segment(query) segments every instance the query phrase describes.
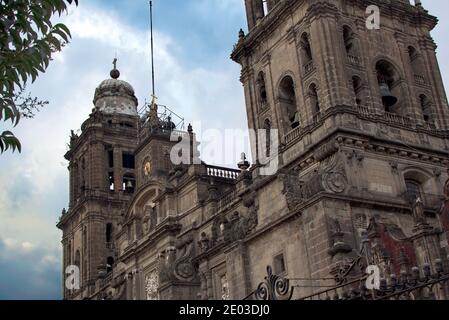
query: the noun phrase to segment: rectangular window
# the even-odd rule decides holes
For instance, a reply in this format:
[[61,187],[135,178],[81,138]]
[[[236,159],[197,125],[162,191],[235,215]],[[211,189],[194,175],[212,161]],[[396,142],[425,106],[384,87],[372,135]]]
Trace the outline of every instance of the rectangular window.
[[130,169],[135,169],[135,159],[134,155],[127,153],[123,153],[123,168]]
[[108,159],[109,167],[112,168],[114,167],[114,161],[113,154],[113,150],[108,150]]
[[113,227],[112,223],[107,223],[106,226],[106,242],[108,243],[112,242],[112,233]]
[[109,174],[109,190],[111,191],[115,191],[114,175],[113,171],[112,173],[111,171]]
[[285,274],[286,270],[284,256],[283,254],[280,254],[274,257],[274,274],[279,275]]

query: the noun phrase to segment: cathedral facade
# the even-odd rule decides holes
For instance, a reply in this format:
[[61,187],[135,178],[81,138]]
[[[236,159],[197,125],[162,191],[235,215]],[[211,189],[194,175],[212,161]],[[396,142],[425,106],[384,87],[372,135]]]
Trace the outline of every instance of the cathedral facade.
[[[275,134],[279,143],[276,149],[270,140],[257,135],[253,142],[253,165],[243,159],[238,170],[214,166],[199,160],[198,145],[192,126],[185,132],[178,130],[170,118],[162,117],[154,101],[143,117],[137,113],[138,102],[131,84],[119,79],[120,73],[115,67],[109,79],[102,82],[95,91],[93,112],[83,124],[81,135],[72,133],[69,152],[70,192],[69,210],[64,210],[58,225],[62,232],[64,276],[67,266],[77,266],[80,272],[80,287],[74,291],[64,286],[64,299],[193,299],[243,299],[251,295],[265,276],[267,266],[271,266],[274,274],[301,282],[293,297],[298,298],[312,294],[361,253],[369,254],[370,263],[379,266],[383,274],[406,272],[414,265],[425,265],[432,270],[448,262],[449,215],[444,203],[448,196],[449,132],[448,103],[436,56],[436,45],[429,34],[438,23],[423,7],[419,0],[412,4],[407,0],[245,0],[249,33],[242,31],[230,57],[242,67],[241,80],[244,90],[249,128]],[[377,29],[367,29],[367,7],[373,4],[379,9],[381,26]],[[172,149],[185,140],[188,151],[180,165],[171,162]],[[261,173],[274,157],[280,168],[268,176]]]

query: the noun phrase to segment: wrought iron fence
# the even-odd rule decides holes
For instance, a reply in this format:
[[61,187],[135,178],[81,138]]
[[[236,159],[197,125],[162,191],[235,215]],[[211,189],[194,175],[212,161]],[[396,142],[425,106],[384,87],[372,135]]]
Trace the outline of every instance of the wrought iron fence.
[[[392,274],[386,278],[380,279],[380,287],[376,289],[367,289],[368,274],[363,274],[356,278],[350,278],[348,272],[334,278],[336,284],[306,296],[295,298],[295,300],[444,300],[449,299],[449,271],[445,269],[443,263],[438,259],[434,264],[434,270],[432,273],[430,265],[427,264],[420,268],[416,267],[412,268],[410,272],[403,271],[399,276]],[[243,300],[291,300],[295,293],[295,289],[303,286],[292,286],[291,283],[294,279],[285,278],[273,274],[271,266],[267,266],[267,275],[262,283],[255,290]],[[351,270],[354,266],[358,266],[363,258],[359,257],[351,265]],[[317,279],[307,279],[312,281]]]

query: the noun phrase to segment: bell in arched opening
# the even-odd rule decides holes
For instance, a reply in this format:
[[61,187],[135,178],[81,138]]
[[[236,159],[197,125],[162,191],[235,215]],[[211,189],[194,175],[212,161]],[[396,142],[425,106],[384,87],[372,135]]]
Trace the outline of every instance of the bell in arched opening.
[[392,93],[387,83],[383,82],[382,81],[379,85],[382,101],[384,105],[387,112],[391,112],[391,108],[398,102],[398,98],[392,94]]

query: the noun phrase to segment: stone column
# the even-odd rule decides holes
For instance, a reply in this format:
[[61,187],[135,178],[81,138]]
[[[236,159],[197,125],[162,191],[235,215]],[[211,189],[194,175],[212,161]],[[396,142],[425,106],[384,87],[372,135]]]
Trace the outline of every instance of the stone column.
[[343,54],[342,37],[336,16],[340,10],[331,4],[320,2],[313,3],[309,9],[311,40],[312,52],[313,60],[319,76],[318,91],[320,104],[322,111],[330,107],[341,105],[350,105],[352,101],[350,93],[348,89],[348,79],[346,74],[345,65],[346,58]]
[[248,26],[248,30],[252,31],[251,30],[255,25],[255,19],[254,12],[252,4],[253,0],[245,0],[245,4],[247,19]]
[[426,77],[432,93],[432,99],[434,111],[437,115],[436,124],[438,129],[449,129],[449,123],[446,114],[448,106],[448,101],[442,78],[440,69],[436,55],[436,46],[431,37],[429,36],[420,41],[420,49],[422,52],[424,63],[426,67]]
[[212,273],[210,270],[206,272],[205,273],[206,282],[207,288],[207,300],[210,300],[214,298],[213,288]]
[[75,187],[76,183],[75,184],[76,174],[76,168],[73,162],[72,160],[68,168],[69,172],[69,190],[70,194],[69,199],[70,205],[68,206],[72,207],[74,206],[76,191]]
[[89,213],[88,232],[88,239],[90,239],[89,253],[88,260],[89,276],[89,280],[95,281],[98,275],[97,268],[101,265],[106,263],[105,258],[106,245],[105,238],[105,221],[104,217],[100,214],[96,213]]
[[116,147],[113,151],[114,165],[113,171],[114,173],[114,186],[115,192],[123,191],[123,167],[122,169],[123,162],[122,155],[122,151],[121,149]]
[[107,174],[104,168],[106,164],[105,155],[105,151],[104,146],[101,142],[97,141],[93,141],[90,146],[90,158],[86,160],[86,171],[88,184],[86,187],[91,189],[100,190],[104,190],[106,186],[105,185]]
[[249,268],[247,253],[247,249],[246,245],[242,241],[238,241],[225,251],[226,257],[226,274],[229,286],[229,292],[231,300],[237,300],[242,299],[248,295],[251,290],[250,286],[250,282],[248,274]]
[[421,112],[418,108],[417,103],[417,97],[413,94],[411,88],[415,87],[414,74],[411,65],[409,61],[408,48],[406,44],[405,45],[405,40],[400,34],[396,34],[396,38],[398,46],[399,54],[403,67],[406,82],[405,85],[401,84],[402,89],[405,94],[401,99],[405,102],[404,106],[408,109],[402,111],[406,111],[406,115],[413,119],[416,124],[422,124],[423,122],[421,115]]
[[[257,111],[256,100],[252,85],[255,81],[253,72],[252,68],[244,67],[248,64],[245,62],[242,66],[241,82],[243,83],[245,97],[246,113],[247,113],[248,127],[250,130],[252,129],[256,130],[258,126],[257,121],[256,113]],[[252,149],[252,158],[257,160],[258,156],[258,138],[256,134],[255,139],[257,141],[251,141]]]

